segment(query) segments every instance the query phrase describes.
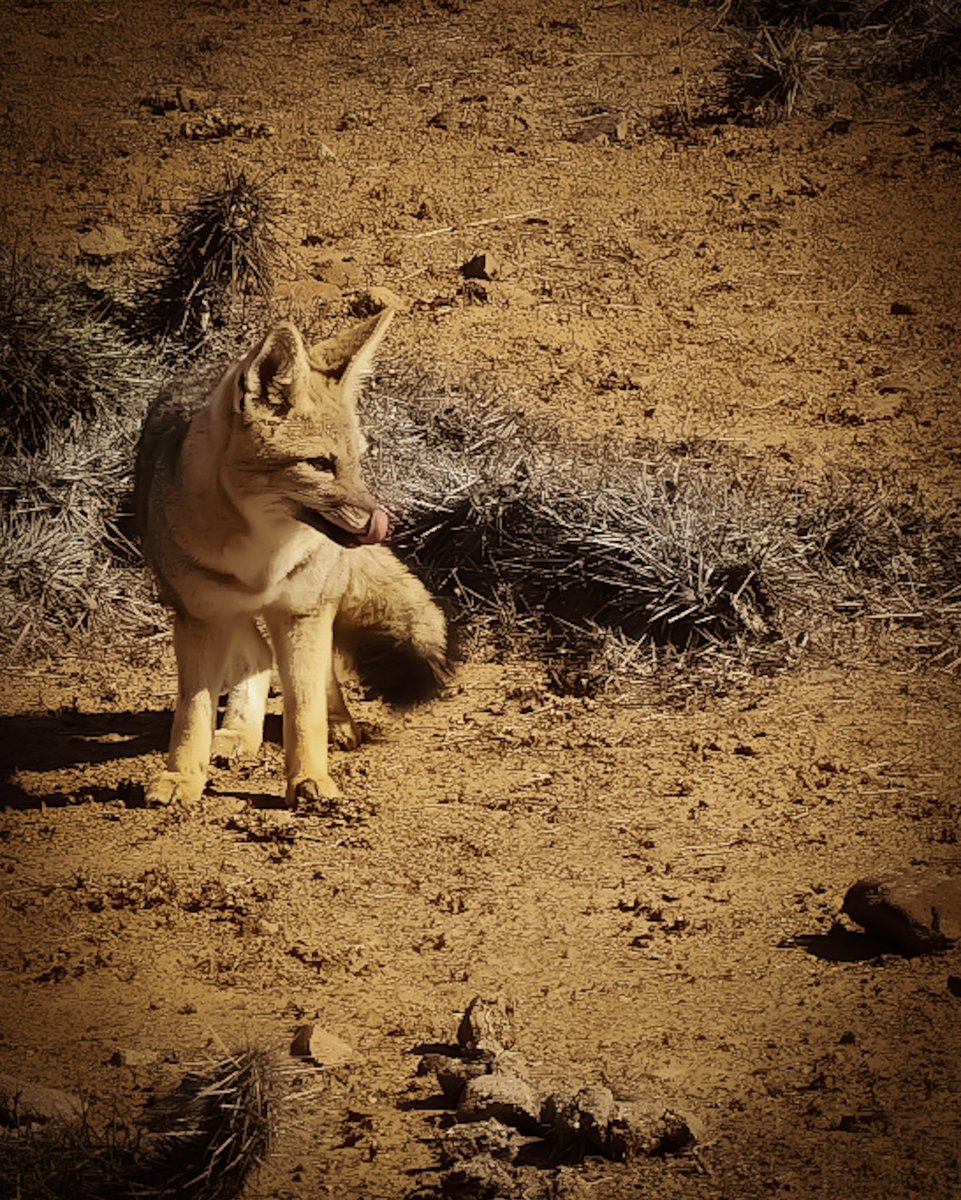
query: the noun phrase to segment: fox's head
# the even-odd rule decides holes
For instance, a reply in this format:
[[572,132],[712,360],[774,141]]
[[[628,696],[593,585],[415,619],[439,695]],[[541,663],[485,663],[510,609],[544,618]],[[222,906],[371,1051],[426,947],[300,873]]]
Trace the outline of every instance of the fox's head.
[[231,397],[232,411],[229,456],[232,486],[244,508],[254,505],[274,515],[287,515],[316,528],[341,545],[349,547],[382,541],[388,533],[388,513],[372,498],[361,476],[360,461],[366,449],[357,414],[357,398],[363,378],[372,370],[374,356],[394,313],[387,310],[331,339],[307,348],[296,327],[287,321],[274,326],[224,380]]

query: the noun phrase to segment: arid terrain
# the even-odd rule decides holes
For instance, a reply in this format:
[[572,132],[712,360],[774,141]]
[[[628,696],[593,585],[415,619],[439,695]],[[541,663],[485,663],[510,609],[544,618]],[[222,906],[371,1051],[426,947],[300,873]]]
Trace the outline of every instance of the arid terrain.
[[[0,678],[0,1073],[83,1094],[93,1122],[136,1122],[147,1099],[227,1047],[288,1046],[297,1026],[312,1021],[354,1050],[335,1066],[302,1066],[267,1161],[245,1186],[247,1200],[398,1200],[442,1194],[434,1138],[452,1120],[419,1056],[450,1041],[475,994],[512,1001],[518,1043],[538,1095],[603,1083],[619,1098],[684,1114],[698,1138],[694,1149],[616,1162],[590,1156],[514,1167],[508,1196],[600,1200],[647,1196],[687,1200],[950,1200],[961,1195],[961,965],[956,952],[905,958],[855,934],[829,936],[854,881],[916,868],[951,878],[961,873],[961,658],[894,614],[844,625],[812,611],[812,642],[776,671],[615,687],[610,695],[559,695],[546,660],[499,651],[496,631],[462,663],[446,695],[405,716],[353,694],[366,742],[331,759],[346,800],[329,818],[284,812],[279,724],[256,767],[215,771],[200,812],[145,809],[140,785],[161,763],[177,679],[165,636],[126,645],[75,642],[58,658],[19,653]],[[961,479],[961,113],[950,93],[925,84],[836,77],[783,123],[708,121],[726,43],[718,9],[668,3],[464,0],[231,2],[38,0],[2,4],[0,226],[4,243],[99,284],[133,281],[185,203],[228,170],[268,176],[281,202],[277,303],[332,330],[352,318],[360,293],[388,287],[401,307],[385,353],[463,387],[494,386],[561,445],[601,438],[726,446],[772,478],[894,480],[956,521]],[[466,288],[460,267],[478,252],[492,255],[494,279]]]

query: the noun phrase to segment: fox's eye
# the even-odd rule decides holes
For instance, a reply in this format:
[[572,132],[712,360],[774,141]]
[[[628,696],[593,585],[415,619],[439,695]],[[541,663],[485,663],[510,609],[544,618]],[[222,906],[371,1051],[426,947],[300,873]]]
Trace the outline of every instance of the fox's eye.
[[335,473],[336,461],[333,457],[319,456],[305,460],[312,468],[321,472],[332,474]]

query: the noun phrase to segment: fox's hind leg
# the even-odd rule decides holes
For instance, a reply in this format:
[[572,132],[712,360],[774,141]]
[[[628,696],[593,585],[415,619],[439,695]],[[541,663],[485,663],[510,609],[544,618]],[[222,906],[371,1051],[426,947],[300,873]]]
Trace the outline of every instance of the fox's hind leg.
[[337,671],[337,656],[336,652],[331,656],[327,687],[327,701],[330,742],[341,750],[352,750],[358,748],[361,743],[361,735],[351,715],[345,700]]
[[254,621],[250,620],[238,626],[235,632],[226,682],[228,690],[225,712],[220,728],[214,733],[211,758],[221,766],[239,759],[256,757],[262,743],[273,656],[270,648]]
[[151,780],[146,789],[147,804],[196,804],[200,800],[205,786],[218,699],[232,637],[231,626],[214,624],[177,616],[174,627],[174,642],[178,671],[178,696],[166,769]]

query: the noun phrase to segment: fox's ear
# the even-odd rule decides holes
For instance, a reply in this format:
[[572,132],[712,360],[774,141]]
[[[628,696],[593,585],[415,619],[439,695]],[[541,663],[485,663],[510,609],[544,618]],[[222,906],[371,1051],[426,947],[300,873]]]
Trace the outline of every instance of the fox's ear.
[[294,403],[294,396],[300,388],[308,386],[310,366],[303,340],[296,327],[284,321],[271,329],[239,375],[238,384],[237,409],[243,409],[253,406],[277,408],[291,407]]
[[332,338],[312,346],[310,350],[310,359],[315,367],[334,381],[340,383],[346,393],[355,388],[372,371],[375,355],[394,315],[393,309],[384,309],[380,313]]

